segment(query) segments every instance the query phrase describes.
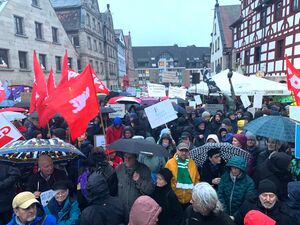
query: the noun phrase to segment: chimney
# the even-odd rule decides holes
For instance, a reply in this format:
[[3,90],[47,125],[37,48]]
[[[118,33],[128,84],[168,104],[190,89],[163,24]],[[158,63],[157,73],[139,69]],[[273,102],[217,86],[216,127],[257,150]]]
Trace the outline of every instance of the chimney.
[[110,8],[110,4],[107,4],[107,9],[109,12]]

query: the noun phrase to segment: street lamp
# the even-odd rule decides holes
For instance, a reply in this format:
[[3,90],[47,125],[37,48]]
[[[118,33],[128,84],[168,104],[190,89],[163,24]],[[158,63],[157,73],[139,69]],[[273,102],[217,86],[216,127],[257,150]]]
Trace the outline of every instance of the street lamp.
[[229,71],[227,75],[228,79],[231,79],[233,75],[232,69],[229,69]]

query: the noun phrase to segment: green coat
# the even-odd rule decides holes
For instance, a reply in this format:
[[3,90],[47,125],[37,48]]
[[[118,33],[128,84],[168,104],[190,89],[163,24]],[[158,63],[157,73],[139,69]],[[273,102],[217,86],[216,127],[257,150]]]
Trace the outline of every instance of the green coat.
[[[234,215],[236,211],[237,211],[244,201],[247,193],[253,191],[255,187],[252,179],[247,175],[245,171],[247,166],[245,161],[242,157],[235,156],[230,159],[226,165],[228,167],[228,171],[221,177],[221,181],[218,188],[218,196],[220,201],[223,205],[225,212],[230,215]],[[230,174],[230,167],[235,167],[240,169],[241,173],[235,180]]]

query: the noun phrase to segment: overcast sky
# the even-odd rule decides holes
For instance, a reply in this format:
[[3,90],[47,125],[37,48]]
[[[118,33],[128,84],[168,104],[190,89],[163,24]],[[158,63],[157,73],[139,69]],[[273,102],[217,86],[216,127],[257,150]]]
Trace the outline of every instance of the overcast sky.
[[[110,8],[113,16],[114,28],[123,30],[124,34],[128,34],[129,30],[131,33],[132,41],[134,46],[172,45],[177,44],[180,46],[194,45],[199,46],[209,46],[210,40],[210,34],[212,31],[213,19],[215,0],[98,0],[101,13],[106,10],[106,4],[110,4]],[[227,5],[240,4],[240,0],[219,0],[219,5]]]

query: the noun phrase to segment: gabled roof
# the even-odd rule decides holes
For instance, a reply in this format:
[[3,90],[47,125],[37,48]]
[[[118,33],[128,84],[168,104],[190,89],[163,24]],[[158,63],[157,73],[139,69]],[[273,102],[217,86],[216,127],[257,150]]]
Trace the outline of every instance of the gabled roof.
[[51,3],[53,8],[64,8],[68,7],[66,8],[81,6],[81,0],[50,0]]
[[224,42],[225,47],[230,48],[232,47],[232,30],[231,32],[230,25],[231,25],[240,18],[241,12],[241,5],[227,5],[225,6],[216,6],[216,8],[218,16],[218,22],[219,24],[222,41],[223,44]]

